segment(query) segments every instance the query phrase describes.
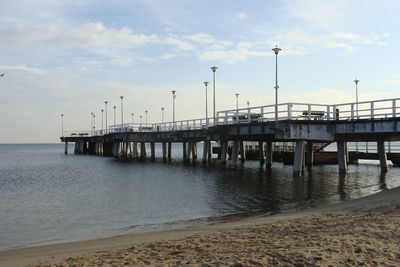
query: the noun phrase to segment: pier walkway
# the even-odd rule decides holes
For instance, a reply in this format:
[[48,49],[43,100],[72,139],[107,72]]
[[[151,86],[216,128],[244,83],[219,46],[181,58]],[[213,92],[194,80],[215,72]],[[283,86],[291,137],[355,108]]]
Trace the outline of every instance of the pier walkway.
[[[171,160],[171,143],[182,143],[182,154],[184,160],[197,160],[197,143],[202,142],[204,147],[202,161],[207,162],[211,157],[211,141],[217,142],[221,149],[220,158],[223,163],[227,162],[228,142],[232,143],[231,164],[236,165],[239,159],[245,160],[243,141],[249,141],[258,142],[260,166],[271,168],[273,157],[273,144],[277,142],[291,142],[295,144],[293,174],[297,176],[302,175],[307,162],[308,166],[312,167],[315,148],[336,142],[337,150],[337,160],[340,173],[346,173],[349,160],[347,142],[376,142],[377,152],[382,172],[386,172],[388,168],[387,157],[385,142],[392,141],[400,141],[400,98],[347,103],[331,105],[296,103],[284,103],[278,105],[278,118],[275,120],[275,105],[260,106],[221,111],[217,112],[215,120],[208,118],[159,123],[128,123],[110,126],[106,129],[74,132],[60,138],[65,144],[65,153],[67,153],[68,142],[75,142],[75,153],[84,153],[120,157],[129,157],[145,159],[147,154],[146,143],[150,144],[150,159],[155,159],[155,143],[162,143],[162,153],[161,157],[165,160]],[[392,158],[393,163],[400,159]]]

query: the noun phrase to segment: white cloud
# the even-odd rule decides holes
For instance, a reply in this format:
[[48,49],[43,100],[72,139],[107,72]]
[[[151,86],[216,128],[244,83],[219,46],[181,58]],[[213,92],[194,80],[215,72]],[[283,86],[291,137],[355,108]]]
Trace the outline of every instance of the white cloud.
[[199,33],[197,34],[187,35],[183,37],[186,39],[188,39],[194,42],[201,43],[209,44],[210,43],[214,43],[215,41],[215,40],[211,35],[203,33]]
[[247,18],[249,16],[245,13],[240,13],[237,15],[238,19],[242,20]]
[[195,46],[190,42],[179,39],[179,37],[173,36],[169,36],[165,38],[161,41],[161,42],[165,44],[176,46],[177,49],[187,51],[191,50],[195,50]]
[[338,48],[342,49],[346,52],[348,53],[352,53],[354,51],[354,47],[348,44],[344,43],[334,42],[329,41],[325,42],[326,46],[330,48]]

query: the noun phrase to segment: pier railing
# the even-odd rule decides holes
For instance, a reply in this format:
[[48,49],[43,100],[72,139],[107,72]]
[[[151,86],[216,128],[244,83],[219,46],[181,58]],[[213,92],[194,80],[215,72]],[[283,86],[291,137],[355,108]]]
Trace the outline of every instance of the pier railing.
[[[278,121],[287,120],[348,120],[383,119],[400,117],[400,98],[388,99],[368,101],[345,103],[332,105],[299,103],[282,103],[277,105],[277,109]],[[215,121],[211,118],[205,118],[177,121],[173,122],[149,123],[128,123],[108,126],[108,129],[92,131],[72,132],[69,134],[88,134],[85,136],[95,136],[113,133],[132,132],[150,132],[171,131],[204,129],[210,127],[218,125],[240,124],[253,123],[275,121],[275,105],[259,106],[226,110],[217,112]]]

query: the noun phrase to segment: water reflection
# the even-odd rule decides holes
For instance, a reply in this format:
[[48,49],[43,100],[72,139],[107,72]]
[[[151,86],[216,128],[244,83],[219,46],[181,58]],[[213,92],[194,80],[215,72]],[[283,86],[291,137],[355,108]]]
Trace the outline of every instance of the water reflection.
[[350,165],[348,175],[339,175],[337,165],[315,166],[311,169],[307,169],[303,177],[293,179],[292,166],[274,162],[272,170],[260,168],[258,161],[247,161],[235,168],[224,166],[214,158],[210,164],[204,165],[200,160],[195,164],[181,162],[182,146],[173,146],[173,162],[165,162],[161,160],[141,162],[137,161],[123,162],[113,158],[83,155],[64,155],[62,145],[29,145],[25,146],[1,146],[0,154],[0,248],[32,245],[52,240],[66,241],[93,238],[127,233],[133,231],[155,231],[154,225],[213,216],[219,216],[252,210],[277,211],[284,209],[312,206],[327,202],[336,202],[355,198],[400,185],[400,168],[390,168],[389,173],[381,173],[378,165]]

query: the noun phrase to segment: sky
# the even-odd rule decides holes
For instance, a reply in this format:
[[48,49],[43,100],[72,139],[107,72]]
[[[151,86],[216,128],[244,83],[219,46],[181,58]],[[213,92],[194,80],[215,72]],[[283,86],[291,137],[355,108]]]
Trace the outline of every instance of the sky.
[[[216,79],[216,110],[234,109],[236,105],[235,93],[239,93],[239,107],[245,107],[248,100],[252,106],[273,104],[275,95],[275,55],[271,49],[277,45],[282,49],[278,56],[279,103],[292,102],[329,104],[355,102],[354,78],[359,78],[359,101],[400,97],[400,2],[396,0],[280,0],[222,0],[216,1],[200,0],[67,0],[0,0],[0,72],[5,74],[0,80],[0,143],[45,143],[58,142],[61,135],[61,114],[64,114],[64,131],[90,130],[92,112],[96,113],[96,129],[101,127],[101,111],[104,107],[104,101],[108,101],[108,124],[113,124],[113,105],[117,107],[117,123],[120,123],[120,95],[124,96],[124,119],[130,121],[133,112],[135,122],[148,111],[148,122],[161,122],[161,108],[165,107],[165,121],[172,121],[172,90],[176,90],[176,120],[205,118],[205,81],[213,82],[211,66],[217,66]],[[212,115],[212,86],[208,87],[208,112]]]

